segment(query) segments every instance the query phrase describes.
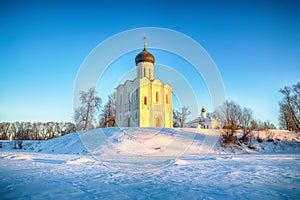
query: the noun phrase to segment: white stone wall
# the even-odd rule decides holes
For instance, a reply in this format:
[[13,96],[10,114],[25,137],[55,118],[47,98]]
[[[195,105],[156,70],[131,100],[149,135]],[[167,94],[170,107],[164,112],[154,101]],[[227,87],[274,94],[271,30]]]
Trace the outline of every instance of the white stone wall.
[[152,81],[145,77],[141,79],[136,79],[132,81],[127,81],[123,84],[118,86],[116,89],[116,120],[118,126],[124,126],[157,127],[172,127],[173,123],[172,112],[172,87],[167,84],[163,84],[162,80],[156,79]]
[[148,62],[139,62],[136,67],[137,75],[137,77],[141,79],[141,78],[146,77],[150,80],[153,80],[154,78],[154,65],[152,63]]
[[119,85],[116,89],[116,117],[117,125],[120,126],[139,126],[139,118],[138,114],[139,108],[138,96],[137,93],[139,93],[139,79],[135,78],[132,82],[131,80],[127,81],[123,84]]
[[[172,88],[169,84],[165,84],[160,80],[155,78],[152,82],[147,78],[142,78],[140,84],[140,97],[141,101],[140,112],[140,127],[172,127],[173,123],[172,112]],[[167,103],[166,96],[168,93],[168,101]],[[147,101],[145,105],[145,97]]]

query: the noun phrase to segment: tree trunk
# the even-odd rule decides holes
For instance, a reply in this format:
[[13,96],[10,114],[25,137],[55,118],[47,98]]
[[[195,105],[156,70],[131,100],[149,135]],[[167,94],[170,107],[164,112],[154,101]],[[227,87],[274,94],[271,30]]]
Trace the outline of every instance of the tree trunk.
[[88,128],[89,122],[88,124],[89,120],[89,116],[90,108],[90,103],[89,101],[86,115],[85,125],[84,130],[88,130]]

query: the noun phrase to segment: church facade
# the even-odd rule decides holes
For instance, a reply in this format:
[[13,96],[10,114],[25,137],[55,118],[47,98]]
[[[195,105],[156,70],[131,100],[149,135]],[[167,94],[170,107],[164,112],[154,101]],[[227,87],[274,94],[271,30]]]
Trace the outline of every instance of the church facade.
[[155,59],[153,55],[146,50],[146,38],[144,38],[144,50],[138,54],[135,59],[137,77],[133,80],[127,80],[124,84],[120,84],[116,89],[116,121],[118,126],[129,127],[173,127],[172,98],[172,86],[164,83],[159,79],[154,77],[154,67]]

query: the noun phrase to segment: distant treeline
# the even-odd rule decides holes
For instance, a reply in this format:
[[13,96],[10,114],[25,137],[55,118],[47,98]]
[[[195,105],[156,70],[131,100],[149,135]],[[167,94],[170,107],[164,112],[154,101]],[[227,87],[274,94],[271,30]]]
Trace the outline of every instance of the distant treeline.
[[74,123],[70,122],[12,122],[14,123],[6,122],[1,122],[0,125],[0,140],[46,140],[65,135],[69,133],[77,131],[76,130],[76,126]]

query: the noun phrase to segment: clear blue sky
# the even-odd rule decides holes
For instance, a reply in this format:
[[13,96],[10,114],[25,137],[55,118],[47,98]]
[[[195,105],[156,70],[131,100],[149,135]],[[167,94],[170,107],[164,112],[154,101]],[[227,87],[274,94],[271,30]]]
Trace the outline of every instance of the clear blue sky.
[[[210,55],[218,67],[223,79],[226,91],[227,99],[234,100],[243,106],[252,108],[256,117],[277,124],[278,112],[278,101],[282,98],[278,91],[282,86],[294,84],[300,80],[300,4],[294,1],[167,1],[109,1],[105,2],[97,1],[0,1],[0,34],[0,121],[71,121],[73,112],[72,101],[73,85],[78,71],[86,56],[102,41],[115,34],[130,29],[142,27],[162,27],[172,29],[186,34],[202,45]],[[134,69],[134,62],[124,64]],[[105,98],[109,94],[99,93]],[[155,56],[160,56],[158,51]]]

